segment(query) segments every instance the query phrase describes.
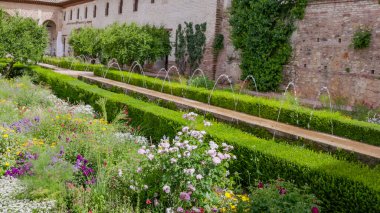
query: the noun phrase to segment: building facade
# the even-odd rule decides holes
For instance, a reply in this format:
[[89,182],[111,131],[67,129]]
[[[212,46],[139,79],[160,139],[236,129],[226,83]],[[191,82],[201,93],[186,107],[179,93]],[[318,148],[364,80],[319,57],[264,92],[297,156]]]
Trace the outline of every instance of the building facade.
[[[204,60],[204,66],[209,69],[214,67],[216,70],[215,59],[211,49],[214,37],[217,32],[218,20],[218,10],[228,7],[231,0],[0,0],[0,7],[12,16],[18,14],[25,17],[30,17],[36,20],[40,24],[46,24],[50,36],[49,45],[46,54],[60,57],[71,55],[72,52],[68,42],[70,34],[73,30],[88,26],[92,26],[96,28],[103,28],[115,22],[124,23],[136,23],[140,25],[149,24],[159,26],[163,26],[171,32],[171,40],[174,42],[175,31],[179,24],[186,22],[193,22],[194,24],[207,23],[207,32],[206,30],[207,43],[206,52]],[[174,59],[173,54],[169,58],[172,62]]]

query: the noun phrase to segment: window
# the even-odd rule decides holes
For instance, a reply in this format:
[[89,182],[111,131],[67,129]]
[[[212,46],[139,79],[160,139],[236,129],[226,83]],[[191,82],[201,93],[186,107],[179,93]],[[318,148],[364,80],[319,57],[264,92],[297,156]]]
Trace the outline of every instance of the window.
[[151,0],[152,5],[154,2],[155,4],[155,0]]
[[66,21],[66,12],[65,10],[63,17],[64,21]]
[[133,11],[138,11],[138,0],[134,0]]
[[120,0],[119,5],[119,14],[122,14],[123,8],[123,0]]
[[107,1],[105,11],[105,16],[108,16],[109,12],[109,4]]
[[85,19],[87,19],[88,15],[88,7],[85,7]]
[[80,9],[78,7],[77,12],[77,19],[79,19],[80,15]]
[[97,8],[96,4],[95,6],[94,4],[93,13],[93,17],[96,18]]
[[72,20],[73,11],[71,9],[70,12],[70,20]]

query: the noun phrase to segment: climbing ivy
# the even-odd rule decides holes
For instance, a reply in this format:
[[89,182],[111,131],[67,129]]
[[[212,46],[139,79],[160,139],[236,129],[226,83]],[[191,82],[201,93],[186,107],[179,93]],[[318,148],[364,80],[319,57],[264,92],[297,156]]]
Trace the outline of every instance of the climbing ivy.
[[185,33],[183,29],[181,24],[179,24],[177,29],[176,31],[175,50],[175,57],[176,63],[181,73],[184,74],[184,73],[186,69],[186,44]]
[[256,79],[258,85],[258,89],[262,91],[276,90],[282,81],[282,75],[283,67],[291,56],[292,48],[290,44],[290,38],[295,28],[294,24],[295,20],[303,18],[305,8],[307,4],[307,0],[233,0],[232,5],[230,23],[232,27],[232,40],[235,47],[241,51],[241,66],[243,79],[249,75],[253,75]]
[[366,27],[360,27],[360,28],[356,30],[352,39],[352,44],[351,44],[354,48],[355,49],[363,49],[369,47],[371,41],[372,33],[370,28]]

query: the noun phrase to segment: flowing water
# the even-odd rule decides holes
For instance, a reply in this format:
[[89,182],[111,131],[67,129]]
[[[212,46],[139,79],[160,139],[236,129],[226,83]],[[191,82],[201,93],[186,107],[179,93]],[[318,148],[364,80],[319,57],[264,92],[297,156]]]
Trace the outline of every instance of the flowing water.
[[[309,121],[307,127],[308,125],[308,129],[310,129],[310,124],[312,120],[312,117],[316,107],[317,103],[318,102],[320,97],[322,93],[322,92],[326,92],[328,96],[330,111],[332,114],[333,110],[332,105],[330,92],[328,88],[326,87],[322,87],[319,91],[317,97],[316,96],[316,101],[313,106],[313,110],[311,111]],[[331,118],[330,120],[331,126],[331,134],[334,134],[333,122]]]
[[[239,95],[241,94],[244,88],[249,81],[250,80],[252,80],[253,84],[254,82],[256,93],[258,93],[258,89],[256,81],[254,77],[252,76],[254,75],[248,75],[243,82],[239,91]],[[258,107],[258,114],[260,118],[261,116],[261,105],[259,102]]]

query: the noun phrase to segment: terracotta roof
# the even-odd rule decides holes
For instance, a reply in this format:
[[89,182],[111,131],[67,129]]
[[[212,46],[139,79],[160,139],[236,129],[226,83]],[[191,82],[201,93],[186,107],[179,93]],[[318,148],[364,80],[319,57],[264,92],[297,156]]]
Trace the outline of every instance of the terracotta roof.
[[92,1],[94,0],[0,0],[0,1],[11,2],[26,3],[35,4],[50,5],[64,7],[70,6]]

